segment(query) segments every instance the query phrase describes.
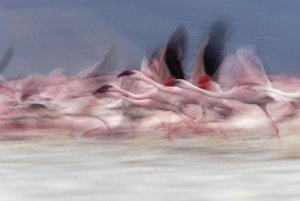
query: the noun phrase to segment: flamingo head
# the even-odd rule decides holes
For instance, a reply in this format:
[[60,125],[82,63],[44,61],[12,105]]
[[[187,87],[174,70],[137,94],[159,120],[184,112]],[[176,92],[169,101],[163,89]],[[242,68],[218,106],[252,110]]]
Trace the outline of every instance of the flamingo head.
[[113,87],[114,86],[107,84],[102,85],[100,88],[99,88],[93,92],[93,96],[94,95],[101,93],[105,93],[109,91],[109,89]]
[[126,70],[122,72],[117,76],[119,78],[125,76],[130,76],[136,73],[135,72],[134,70]]

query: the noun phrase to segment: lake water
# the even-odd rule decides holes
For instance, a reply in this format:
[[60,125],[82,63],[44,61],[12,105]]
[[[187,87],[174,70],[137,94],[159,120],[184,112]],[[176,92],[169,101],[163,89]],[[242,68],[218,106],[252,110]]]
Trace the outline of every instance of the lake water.
[[300,176],[300,148],[300,137],[292,136],[283,138],[281,144],[277,140],[262,137],[258,138],[241,139],[240,137],[232,137],[228,138],[211,136],[167,139],[158,136],[154,137],[145,137],[123,140],[111,140],[63,137],[35,139],[22,141],[0,141],[0,176],[1,174],[0,189],[1,200],[11,201],[20,200],[103,200],[107,201],[120,200],[159,200],[163,201],[202,200],[271,200],[299,200]]

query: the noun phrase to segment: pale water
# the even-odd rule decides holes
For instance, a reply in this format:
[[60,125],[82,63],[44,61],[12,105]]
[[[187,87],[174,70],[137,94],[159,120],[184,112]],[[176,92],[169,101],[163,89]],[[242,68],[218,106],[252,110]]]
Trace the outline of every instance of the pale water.
[[86,200],[100,200],[107,201],[124,200],[163,201],[230,200],[271,200],[300,200],[300,153],[299,149],[300,141],[299,137],[293,136],[283,138],[281,144],[276,139],[258,138],[241,139],[241,137],[228,137],[204,136],[188,138],[175,138],[171,140],[156,136],[157,137],[142,137],[124,140],[111,140],[62,137],[58,137],[17,141],[0,141],[0,192],[1,200],[11,201],[20,200],[63,200],[67,201]]

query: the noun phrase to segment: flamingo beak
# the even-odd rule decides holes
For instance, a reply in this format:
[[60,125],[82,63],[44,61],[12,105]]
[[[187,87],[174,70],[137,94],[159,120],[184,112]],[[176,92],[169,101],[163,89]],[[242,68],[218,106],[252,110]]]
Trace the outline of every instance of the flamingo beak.
[[129,76],[135,73],[134,71],[130,70],[126,70],[124,71],[117,76],[118,78],[124,76]]
[[94,95],[101,93],[105,93],[109,91],[109,88],[112,88],[112,85],[106,84],[104,85],[103,85],[99,88],[93,92],[93,96]]

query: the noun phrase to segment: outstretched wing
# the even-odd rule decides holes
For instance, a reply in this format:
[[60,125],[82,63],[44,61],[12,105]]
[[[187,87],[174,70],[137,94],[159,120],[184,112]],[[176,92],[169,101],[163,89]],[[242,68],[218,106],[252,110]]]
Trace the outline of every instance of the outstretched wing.
[[115,48],[111,48],[105,55],[104,57],[95,64],[80,72],[76,75],[75,74],[75,78],[84,78],[96,76],[104,72],[108,69],[112,67],[113,67],[114,64],[116,60],[116,50]]
[[216,73],[225,56],[224,52],[225,52],[226,41],[228,37],[229,31],[229,24],[225,19],[221,19],[212,24],[209,34],[209,39],[207,45],[206,45],[203,58],[204,66],[205,73],[214,79],[216,79]]
[[155,81],[162,84],[167,75],[167,71],[166,70],[167,66],[165,65],[164,58],[166,50],[166,48],[164,47],[154,56],[153,54],[152,60],[149,62],[147,58],[145,58],[142,60],[141,67],[141,72],[142,72],[147,76]]
[[165,61],[169,71],[171,75],[177,79],[184,79],[185,77],[183,69],[183,62],[187,46],[187,32],[184,26],[180,25],[171,36],[169,39],[166,50],[165,55]]
[[240,84],[243,79],[242,77],[244,77],[244,69],[241,63],[236,55],[227,55],[224,59],[219,68],[217,71],[218,77],[217,75],[217,80],[220,84],[222,87],[229,88],[240,85]]
[[271,83],[267,76],[261,61],[258,57],[254,52],[254,48],[248,47],[245,47],[238,49],[237,52],[236,52],[239,59],[243,65],[248,76],[244,79],[248,79],[248,82],[253,82],[259,84],[267,85],[271,85]]
[[201,76],[205,75],[204,68],[203,59],[204,55],[204,51],[208,41],[208,38],[206,38],[200,45],[196,53],[195,61],[195,65],[191,76],[191,82],[192,84],[196,84]]
[[236,50],[236,55],[232,55],[226,56],[219,69],[218,74],[218,82],[223,86],[228,87],[239,86],[245,84],[271,85],[271,84],[265,72],[260,60],[254,53],[253,49],[248,47],[244,47]]
[[150,68],[148,59],[149,58],[145,57],[142,59],[140,71],[146,75],[147,76],[153,79],[152,76],[152,72]]
[[0,60],[0,73],[2,73],[8,65],[12,58],[14,51],[14,47],[12,44],[3,54]]

